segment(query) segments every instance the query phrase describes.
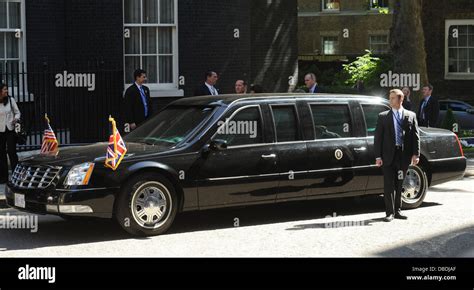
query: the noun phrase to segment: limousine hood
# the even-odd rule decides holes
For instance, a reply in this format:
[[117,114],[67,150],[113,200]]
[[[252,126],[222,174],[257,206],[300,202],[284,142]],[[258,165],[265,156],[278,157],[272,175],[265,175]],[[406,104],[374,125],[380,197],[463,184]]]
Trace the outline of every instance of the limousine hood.
[[421,135],[430,136],[450,136],[454,135],[454,133],[448,130],[436,128],[434,128],[420,127]]
[[[59,154],[55,156],[36,155],[20,160],[32,165],[39,164],[43,165],[62,166],[70,167],[76,165],[86,162],[105,162],[106,151],[108,144],[104,142],[85,146],[77,146],[64,148],[60,148]],[[170,148],[149,145],[138,143],[127,143],[126,145],[128,151],[124,160],[134,157],[138,157],[145,154],[154,153],[165,152]]]

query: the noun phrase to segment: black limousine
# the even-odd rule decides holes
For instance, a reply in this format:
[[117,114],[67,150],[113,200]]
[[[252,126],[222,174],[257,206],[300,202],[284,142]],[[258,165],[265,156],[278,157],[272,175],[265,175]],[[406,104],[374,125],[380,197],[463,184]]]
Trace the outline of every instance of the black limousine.
[[[374,135],[378,114],[389,109],[388,101],[381,98],[362,96],[334,95],[282,95],[215,96],[186,98],[173,103],[124,138],[129,151],[116,172],[104,166],[106,143],[79,147],[63,148],[57,157],[35,156],[25,159],[17,166],[7,187],[6,194],[8,205],[19,210],[41,214],[55,214],[66,218],[87,217],[115,218],[124,229],[131,234],[148,236],[162,234],[170,228],[178,212],[224,207],[303,200],[383,194],[383,178],[381,169],[375,166]],[[438,129],[420,128],[422,157],[419,166],[410,168],[403,186],[403,208],[408,209],[418,208],[424,200],[428,187],[464,177],[467,162],[456,135],[449,131]]]

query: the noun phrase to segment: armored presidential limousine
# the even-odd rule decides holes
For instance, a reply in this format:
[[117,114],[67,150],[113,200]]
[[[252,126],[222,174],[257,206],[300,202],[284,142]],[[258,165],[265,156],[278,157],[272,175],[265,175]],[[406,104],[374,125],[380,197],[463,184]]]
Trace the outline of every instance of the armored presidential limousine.
[[[114,218],[129,234],[149,236],[163,234],[169,229],[178,213],[205,209],[302,200],[383,194],[383,178],[381,169],[375,166],[374,145],[374,133],[379,113],[390,109],[387,100],[375,97],[325,94],[315,95],[235,95],[186,98],[173,103],[124,138],[128,152],[116,171],[104,166],[107,142],[79,147],[63,148],[57,156],[36,156],[23,160],[17,167],[7,187],[7,205],[19,210],[42,214],[51,214],[66,217],[85,217]],[[410,168],[403,186],[403,208],[408,209],[418,208],[425,198],[428,187],[463,177],[467,163],[457,136],[449,131],[421,127],[421,163]],[[251,131],[246,134],[218,129],[230,122],[252,122]]]

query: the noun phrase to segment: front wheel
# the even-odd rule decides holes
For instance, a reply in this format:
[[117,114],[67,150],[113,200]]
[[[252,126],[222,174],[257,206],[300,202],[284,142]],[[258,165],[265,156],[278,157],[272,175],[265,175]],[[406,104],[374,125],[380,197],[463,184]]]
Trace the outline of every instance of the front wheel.
[[131,179],[124,187],[118,199],[116,206],[116,216],[117,220],[124,230],[133,235],[142,236],[155,236],[165,233],[171,226],[177,213],[178,200],[176,192],[172,184],[165,178],[158,174],[148,173],[139,175]]
[[426,172],[424,172],[422,168],[418,166],[410,166],[407,172],[402,188],[402,209],[414,209],[419,207],[423,202],[426,196],[428,188],[428,180]]

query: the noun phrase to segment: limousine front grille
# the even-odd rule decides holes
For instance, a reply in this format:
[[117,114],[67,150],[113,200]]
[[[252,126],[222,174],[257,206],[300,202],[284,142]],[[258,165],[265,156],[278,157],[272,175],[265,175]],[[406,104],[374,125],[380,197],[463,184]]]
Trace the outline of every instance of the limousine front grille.
[[48,187],[52,184],[56,185],[58,176],[62,168],[63,167],[39,166],[29,166],[17,165],[12,175],[11,182],[15,187],[22,189],[44,189]]

